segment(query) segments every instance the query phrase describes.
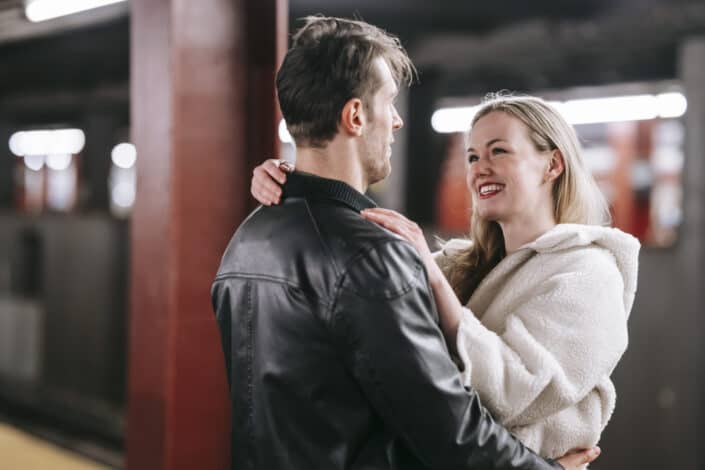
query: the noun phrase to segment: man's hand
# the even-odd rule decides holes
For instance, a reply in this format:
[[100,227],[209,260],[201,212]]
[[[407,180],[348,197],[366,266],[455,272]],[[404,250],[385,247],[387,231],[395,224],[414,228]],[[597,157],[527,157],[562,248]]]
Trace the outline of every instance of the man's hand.
[[593,448],[585,450],[570,452],[556,461],[563,466],[565,470],[577,470],[585,468],[586,465],[597,459],[601,452],[600,447],[593,447]]

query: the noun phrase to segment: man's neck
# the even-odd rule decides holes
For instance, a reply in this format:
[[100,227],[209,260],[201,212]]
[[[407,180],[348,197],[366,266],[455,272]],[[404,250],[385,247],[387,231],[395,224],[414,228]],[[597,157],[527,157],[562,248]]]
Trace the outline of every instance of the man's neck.
[[325,148],[297,147],[296,154],[296,170],[331,179],[342,181],[349,185],[361,193],[367,190],[368,184],[356,154],[347,146],[333,139]]

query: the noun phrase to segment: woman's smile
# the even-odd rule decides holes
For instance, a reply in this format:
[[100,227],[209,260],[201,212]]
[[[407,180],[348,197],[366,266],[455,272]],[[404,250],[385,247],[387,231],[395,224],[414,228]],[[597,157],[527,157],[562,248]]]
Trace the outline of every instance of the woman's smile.
[[485,183],[480,185],[478,191],[480,199],[488,199],[500,193],[504,189],[504,185],[496,183]]

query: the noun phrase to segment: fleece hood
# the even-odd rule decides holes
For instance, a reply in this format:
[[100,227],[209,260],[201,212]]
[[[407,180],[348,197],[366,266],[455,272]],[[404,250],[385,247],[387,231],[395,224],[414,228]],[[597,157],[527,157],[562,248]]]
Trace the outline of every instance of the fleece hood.
[[640,248],[640,243],[635,237],[615,228],[591,225],[569,224],[559,224],[534,241],[522,247],[533,250],[539,253],[554,253],[566,250],[593,245],[604,249],[613,255],[623,280],[625,293],[624,297],[626,312],[630,312],[637,286],[638,268],[638,256]]

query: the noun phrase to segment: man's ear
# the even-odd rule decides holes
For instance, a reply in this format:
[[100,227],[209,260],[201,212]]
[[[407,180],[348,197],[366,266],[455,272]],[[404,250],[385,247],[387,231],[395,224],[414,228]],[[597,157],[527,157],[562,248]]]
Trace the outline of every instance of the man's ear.
[[352,98],[346,102],[341,113],[340,126],[342,131],[350,135],[358,137],[362,135],[362,130],[366,122],[366,118],[362,101],[358,98]]
[[565,169],[565,163],[564,158],[561,151],[557,149],[551,152],[551,154],[545,176],[545,181],[553,181],[561,175]]

